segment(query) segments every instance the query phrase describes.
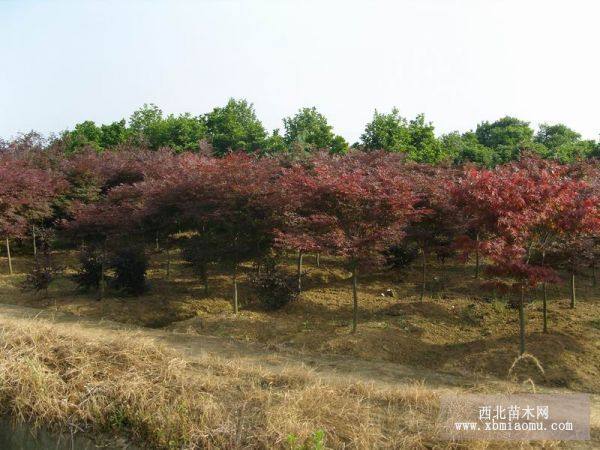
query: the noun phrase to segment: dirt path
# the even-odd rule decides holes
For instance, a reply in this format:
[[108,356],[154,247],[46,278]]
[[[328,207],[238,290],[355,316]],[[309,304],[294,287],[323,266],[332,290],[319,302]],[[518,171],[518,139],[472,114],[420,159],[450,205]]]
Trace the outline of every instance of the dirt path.
[[[314,355],[283,349],[269,349],[262,345],[237,341],[233,339],[213,336],[176,333],[171,331],[133,326],[102,320],[83,319],[72,314],[5,304],[0,304],[0,323],[3,318],[24,318],[55,322],[64,326],[75,325],[105,334],[113,330],[132,332],[141,338],[150,338],[181,353],[185,359],[192,363],[206,355],[215,355],[225,358],[235,358],[254,366],[260,366],[273,371],[279,371],[296,367],[309,368],[325,381],[336,383],[346,383],[350,381],[360,381],[382,386],[400,387],[422,381],[427,387],[442,391],[453,390],[476,391],[484,387],[487,392],[507,392],[511,387],[506,381],[490,377],[475,377],[432,371],[427,369],[386,362],[362,360],[343,356],[325,355]],[[592,426],[596,427],[600,420],[600,396],[592,394]],[[538,392],[556,392],[569,393],[568,389],[553,389],[541,388]],[[591,443],[582,442],[568,448],[593,448],[586,445]]]
[[502,380],[491,377],[464,376],[382,361],[371,361],[335,355],[314,355],[291,350],[271,349],[259,344],[239,341],[230,338],[193,334],[176,333],[171,331],[147,328],[102,320],[85,319],[68,313],[4,304],[0,304],[0,316],[12,318],[35,318],[68,325],[73,324],[106,332],[113,330],[121,330],[132,331],[141,337],[150,337],[182,353],[186,359],[190,360],[206,354],[212,354],[227,358],[234,357],[253,365],[257,365],[273,370],[279,370],[296,366],[309,367],[323,378],[334,380],[346,380],[350,379],[379,384],[395,385],[412,383],[422,381],[434,388],[459,388],[468,390],[483,385],[496,387],[505,392],[507,384]]
[[67,313],[13,305],[0,304],[0,316],[11,318],[34,318],[51,321],[65,325],[74,324],[87,328],[100,329],[105,332],[112,330],[124,330],[133,332],[141,337],[150,337],[161,343],[182,353],[186,359],[191,360],[202,355],[209,354],[240,359],[252,365],[257,365],[273,370],[279,370],[296,366],[308,367],[318,373],[322,378],[333,379],[351,379],[380,384],[407,384],[422,380],[432,387],[456,387],[469,388],[483,383],[504,384],[501,380],[484,377],[467,377],[382,361],[369,361],[348,357],[333,355],[314,355],[292,350],[272,349],[260,344],[240,341],[229,338],[204,335],[178,333],[166,330],[148,328],[108,321],[83,318]]

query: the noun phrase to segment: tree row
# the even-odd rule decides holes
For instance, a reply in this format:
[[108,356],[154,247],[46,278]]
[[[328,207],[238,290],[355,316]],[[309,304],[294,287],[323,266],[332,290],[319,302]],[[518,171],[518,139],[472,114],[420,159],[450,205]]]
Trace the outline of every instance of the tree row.
[[[187,151],[221,156],[233,150],[260,155],[275,155],[286,154],[301,158],[323,149],[335,154],[346,153],[350,147],[345,139],[334,132],[326,117],[314,108],[302,108],[294,115],[283,119],[283,130],[276,129],[269,133],[258,118],[252,105],[245,100],[232,99],[226,104],[198,117],[188,113],[177,115],[165,115],[156,105],[145,105],[133,113],[127,121],[123,119],[109,124],[97,125],[92,121],[85,121],[47,141],[33,135],[27,135],[12,142],[4,142],[0,146],[8,149],[19,145],[19,140],[37,140],[37,146],[57,148],[69,155],[89,148],[96,151],[115,150],[130,146],[152,149],[169,148],[177,152]],[[600,145],[597,141],[582,139],[580,134],[563,124],[543,124],[535,132],[528,122],[511,117],[504,117],[493,122],[481,122],[473,131],[455,132],[437,136],[434,127],[422,114],[410,119],[401,116],[397,108],[387,113],[375,111],[371,121],[366,124],[359,141],[351,145],[352,149],[381,150],[405,154],[410,161],[435,164],[446,163],[462,164],[470,162],[486,167],[517,160],[521,154],[529,152],[565,163],[600,156]]]
[[[514,305],[520,316],[521,353],[525,351],[525,310],[532,288],[543,286],[544,332],[547,328],[546,285],[564,282],[565,272],[571,285],[571,307],[576,307],[576,274],[594,266],[600,251],[600,168],[594,161],[567,165],[533,155],[489,169],[472,166],[433,165],[415,163],[399,153],[354,150],[338,156],[322,151],[300,160],[283,157],[258,158],[243,152],[229,153],[220,158],[195,153],[145,150],[114,152],[83,151],[67,157],[60,153],[32,151],[0,155],[0,231],[6,242],[8,269],[12,273],[10,241],[32,241],[36,264],[28,280],[38,289],[46,289],[56,271],[51,261],[52,244],[81,249],[80,284],[97,290],[100,299],[107,285],[107,268],[114,268],[114,285],[138,294],[143,290],[147,263],[144,255],[150,242],[164,247],[168,254],[178,248],[208,288],[211,267],[219,266],[230,272],[232,311],[239,310],[238,286],[242,265],[252,262],[260,275],[257,285],[278,290],[271,298],[276,306],[278,297],[290,299],[302,289],[302,257],[308,253],[334,255],[348,270],[353,302],[353,331],[357,326],[359,310],[358,286],[362,274],[418,262],[422,271],[421,300],[428,282],[428,264],[432,257],[475,260],[475,277],[492,289],[515,292]],[[298,259],[297,277],[292,287],[282,285],[277,266],[283,252],[294,252]]]

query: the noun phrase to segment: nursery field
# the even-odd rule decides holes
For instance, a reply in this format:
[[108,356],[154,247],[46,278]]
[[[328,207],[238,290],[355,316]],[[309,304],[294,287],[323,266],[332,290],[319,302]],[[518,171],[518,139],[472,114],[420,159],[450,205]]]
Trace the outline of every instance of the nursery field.
[[[0,1],[7,66],[5,116],[0,116],[0,450],[274,450],[600,449],[600,143],[597,119],[599,64],[591,54],[597,12],[580,5],[509,5],[509,0],[477,9],[474,1],[402,1],[379,5],[363,2],[310,5],[306,2],[132,2],[36,2]],[[578,71],[556,65],[558,54],[573,56]]]
[[[19,422],[55,427],[60,433],[109,434],[146,446],[162,448],[425,448],[454,446],[442,439],[436,420],[440,406],[439,389],[496,392],[581,392],[593,394],[594,411],[591,447],[597,442],[597,396],[600,392],[600,315],[597,267],[600,254],[600,166],[594,161],[563,164],[531,154],[493,168],[416,164],[395,153],[355,150],[339,156],[320,152],[303,156],[258,157],[239,152],[217,155],[137,148],[115,152],[12,152],[0,157],[0,223],[3,239],[0,284],[0,306],[4,320],[0,375],[3,415]],[[159,344],[157,348],[116,335],[122,330]],[[291,366],[310,382],[277,378]],[[409,395],[415,383],[421,383],[417,400]],[[79,325],[98,338],[80,334]],[[220,378],[216,384],[205,387],[211,377]]]
[[[172,253],[167,281],[165,252],[151,251],[148,292],[136,298],[109,293],[99,302],[93,294],[80,293],[69,277],[77,260],[72,252],[57,252],[54,256],[64,268],[64,274],[51,287],[47,295],[24,292],[18,287],[32,260],[18,255],[13,260],[15,275],[1,275],[0,294],[3,347],[12,349],[3,356],[19,355],[10,361],[12,375],[19,374],[21,384],[31,376],[31,359],[40,365],[34,372],[48,380],[27,381],[27,386],[47,386],[44,398],[26,396],[26,390],[6,393],[13,415],[58,429],[76,426],[99,437],[116,428],[124,438],[166,448],[170,442],[222,446],[260,445],[294,448],[290,440],[314,449],[323,432],[326,445],[336,449],[351,442],[355,447],[440,448],[450,445],[440,440],[435,425],[438,395],[446,391],[488,392],[575,391],[594,393],[591,449],[599,437],[597,400],[600,389],[598,370],[600,366],[600,290],[593,287],[591,278],[581,278],[576,309],[569,308],[568,289],[549,289],[548,334],[542,333],[540,302],[537,298],[526,306],[528,351],[538,359],[543,371],[526,359],[508,374],[518,352],[518,311],[507,307],[507,299],[480,287],[470,264],[448,265],[432,261],[431,281],[421,302],[418,267],[397,273],[375,274],[361,282],[357,333],[351,333],[352,307],[350,276],[335,258],[321,257],[319,268],[313,255],[305,256],[303,294],[279,311],[268,311],[257,302],[248,278],[255,269],[245,265],[239,288],[240,309],[237,315],[231,311],[231,279],[215,270],[210,274],[208,295],[188,264]],[[117,408],[102,421],[86,408],[69,408],[69,421],[56,398],[82,399],[91,383],[103,384],[102,400]],[[156,399],[138,392],[159,389],[154,395],[167,402],[152,420],[146,419]],[[502,443],[471,443],[469,448],[510,448]],[[186,395],[186,413],[173,410],[172,402]],[[292,256],[284,266],[292,275],[295,269]],[[555,446],[559,443],[531,443],[532,447]],[[118,381],[132,376],[138,370],[133,384]],[[65,373],[75,370],[76,378],[65,377]],[[76,369],[85,360],[85,370]]]
[[[320,267],[316,267],[314,257],[306,256],[303,293],[295,301],[278,311],[267,310],[257,300],[250,283],[240,282],[239,295],[241,306],[238,314],[233,314],[231,304],[231,281],[227,274],[212,273],[209,294],[186,262],[174,257],[167,281],[165,252],[154,253],[148,275],[151,288],[146,294],[136,297],[113,294],[98,302],[94,293],[82,294],[68,277],[77,263],[73,255],[67,252],[58,257],[65,267],[72,266],[50,289],[48,295],[24,292],[18,287],[23,274],[1,277],[0,302],[69,313],[77,317],[109,320],[120,323],[170,330],[178,333],[219,336],[260,344],[271,350],[291,350],[308,354],[346,355],[362,359],[395,362],[459,374],[504,377],[518,353],[518,311],[507,306],[511,295],[495,294],[473,278],[472,265],[442,265],[434,263],[426,297],[420,302],[420,275],[418,266],[399,273],[382,273],[369,276],[360,284],[359,325],[356,333],[351,333],[352,305],[350,276],[334,258],[320,257]],[[600,393],[600,287],[593,287],[591,278],[581,278],[576,309],[569,308],[569,292],[566,286],[556,285],[548,289],[548,334],[542,333],[541,292],[533,291],[526,310],[528,351],[539,359],[546,373],[531,373],[535,381],[546,385]],[[15,268],[24,270],[32,262],[25,258],[16,258]],[[295,270],[294,258],[290,258],[286,267],[291,276]],[[246,277],[252,276],[253,268],[245,267]]]

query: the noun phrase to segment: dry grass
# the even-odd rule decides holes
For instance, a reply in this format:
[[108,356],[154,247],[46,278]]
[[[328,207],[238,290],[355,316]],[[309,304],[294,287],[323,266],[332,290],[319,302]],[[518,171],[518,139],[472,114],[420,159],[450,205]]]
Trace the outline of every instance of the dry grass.
[[[392,387],[379,383],[362,383],[341,375],[338,379],[323,378],[307,367],[293,366],[279,371],[248,363],[248,359],[205,355],[192,359],[136,333],[48,322],[42,320],[0,318],[0,412],[19,420],[64,431],[85,432],[92,435],[121,435],[148,448],[289,448],[313,448],[315,433],[323,429],[327,448],[514,448],[514,443],[469,442],[464,444],[442,442],[435,424],[438,411],[438,391],[422,383]],[[163,311],[175,311],[172,316],[191,314],[196,318],[180,324],[194,332],[221,334],[314,352],[345,353],[361,358],[408,362],[442,369],[470,367],[505,376],[514,358],[515,332],[507,322],[513,311],[495,310],[495,305],[482,303],[472,308],[473,299],[448,298],[443,302],[413,302],[395,285],[402,298],[381,298],[378,294],[391,281],[384,279],[366,281],[361,288],[361,321],[357,335],[348,336],[349,303],[341,269],[312,273],[311,277],[330,275],[324,288],[308,281],[308,292],[295,304],[273,314],[250,306],[236,318],[230,315],[226,298],[227,280],[222,274],[213,278],[213,297],[205,298],[181,265],[169,287],[158,283],[162,274],[156,269],[152,274],[155,287],[153,294],[137,299],[108,299],[100,303],[73,292],[64,281],[55,286],[50,301],[24,296],[13,289],[17,277],[0,279],[0,301],[38,305],[45,301],[49,308],[75,312],[81,315],[144,323],[146,316],[157,317]],[[586,355],[563,344],[570,341],[593,351],[595,326],[592,331],[585,329],[598,305],[583,301],[575,311],[564,310],[564,314],[582,314],[581,323],[562,322],[558,315],[550,317],[560,333],[539,337],[551,345],[547,355],[534,351],[549,376],[559,368],[570,375],[569,380],[588,380],[579,374],[589,371],[594,379],[595,350]],[[522,443],[519,448],[555,447],[560,443]],[[592,420],[593,443],[599,442],[597,410]],[[498,339],[480,335],[485,327],[503,336]],[[580,364],[578,360],[591,359],[591,364]],[[487,386],[476,386],[475,391],[485,391]],[[535,335],[528,340],[536,345]]]
[[112,332],[110,338],[74,325],[68,327],[27,319],[2,319],[0,331],[0,403],[2,412],[20,420],[61,429],[119,433],[151,447],[166,448],[264,448],[287,447],[288,436],[295,435],[299,444],[309,440],[315,431],[324,429],[327,446],[334,448],[421,448],[435,440],[435,431],[430,424],[437,411],[437,395],[420,385],[402,389],[385,389],[359,383],[340,385],[324,382],[308,370],[289,370],[277,373],[210,356],[193,363],[187,362],[179,355],[144,338],[122,332]]
[[[191,270],[178,257],[173,261],[171,279],[165,280],[165,254],[152,254],[149,276],[152,288],[148,294],[138,298],[109,297],[103,302],[93,301],[94,294],[79,294],[71,282],[61,279],[52,287],[49,300],[22,293],[16,287],[31,258],[15,257],[15,268],[20,274],[13,277],[0,276],[0,302],[53,309],[85,317],[153,327],[164,327],[181,332],[231,337],[241,341],[258,342],[270,348],[281,348],[313,354],[344,354],[363,360],[381,360],[465,375],[490,375],[504,379],[518,351],[518,317],[516,311],[506,308],[506,299],[484,289],[473,277],[473,268],[467,265],[432,265],[428,299],[422,303],[417,300],[419,271],[362,277],[359,284],[359,328],[355,335],[349,334],[352,310],[348,275],[335,259],[322,257],[322,268],[316,268],[312,256],[305,257],[305,291],[297,301],[280,311],[272,312],[263,310],[253,300],[253,293],[243,281],[241,287],[242,311],[235,317],[231,312],[231,280],[227,274],[213,270],[210,277],[211,293],[204,296],[203,287]],[[597,375],[600,364],[600,288],[591,287],[589,278],[581,277],[578,281],[578,303],[574,311],[568,308],[568,291],[566,287],[549,288],[549,334],[542,334],[540,292],[530,293],[535,301],[527,307],[527,351],[536,357],[545,369],[544,374],[532,370],[533,381],[537,384],[600,393],[600,379]],[[75,253],[57,255],[57,261],[71,270],[77,265]],[[393,288],[397,295],[393,298],[380,296],[388,288]],[[294,261],[291,257],[286,266],[291,273],[294,269]]]
[[[396,388],[348,381],[343,383],[322,380],[308,369],[298,368],[276,372],[230,360],[209,356],[188,362],[179,354],[131,332],[114,331],[103,333],[73,324],[66,326],[33,319],[2,319],[0,323],[0,404],[3,412],[18,420],[56,429],[124,437],[148,448],[270,448],[305,449],[316,448],[315,433],[323,429],[326,448],[350,448],[363,449],[386,448],[408,449],[413,448],[512,448],[513,443],[470,442],[462,445],[441,441],[435,423],[439,408],[438,393],[420,383]],[[522,448],[548,448],[559,443],[523,443]]]

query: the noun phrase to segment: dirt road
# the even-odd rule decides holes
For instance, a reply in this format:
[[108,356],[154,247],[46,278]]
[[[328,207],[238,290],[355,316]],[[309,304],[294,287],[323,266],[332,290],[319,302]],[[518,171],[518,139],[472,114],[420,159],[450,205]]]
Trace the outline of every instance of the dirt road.
[[182,353],[186,359],[191,360],[206,353],[226,357],[234,357],[253,365],[258,365],[274,370],[292,367],[298,365],[312,369],[325,379],[353,379],[367,382],[399,385],[422,380],[432,387],[457,387],[468,388],[482,384],[497,384],[499,388],[505,383],[501,380],[484,377],[467,377],[381,361],[368,361],[337,355],[314,355],[286,349],[275,349],[251,342],[243,342],[228,338],[204,335],[179,333],[161,329],[155,329],[123,324],[110,321],[81,318],[68,313],[4,304],[0,304],[0,317],[15,318],[32,318],[59,323],[63,325],[74,324],[88,328],[98,329],[108,333],[112,330],[124,330],[132,332],[141,337],[151,338]]
[[[110,321],[85,319],[66,313],[12,305],[0,304],[0,326],[2,318],[24,318],[55,322],[65,326],[71,324],[94,330],[103,334],[121,330],[133,333],[133,337],[150,338],[181,353],[183,358],[191,362],[207,354],[228,358],[235,358],[254,366],[260,366],[273,371],[278,371],[295,367],[310,368],[322,379],[334,382],[360,381],[380,385],[396,386],[411,385],[419,380],[429,387],[440,391],[453,390],[478,391],[484,387],[487,392],[514,390],[515,385],[494,377],[479,377],[447,373],[382,361],[369,361],[337,355],[314,355],[286,349],[274,349],[250,342],[242,342],[228,338],[204,335],[179,333],[161,329],[154,329],[128,325]],[[600,396],[592,394],[592,426],[600,422]],[[538,388],[538,392],[571,392],[565,389]]]

